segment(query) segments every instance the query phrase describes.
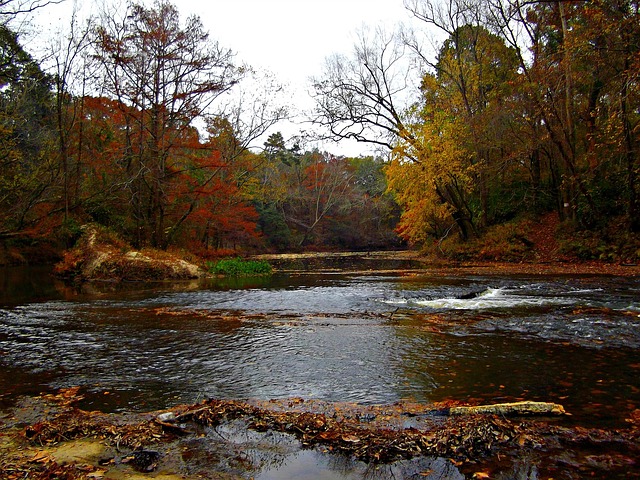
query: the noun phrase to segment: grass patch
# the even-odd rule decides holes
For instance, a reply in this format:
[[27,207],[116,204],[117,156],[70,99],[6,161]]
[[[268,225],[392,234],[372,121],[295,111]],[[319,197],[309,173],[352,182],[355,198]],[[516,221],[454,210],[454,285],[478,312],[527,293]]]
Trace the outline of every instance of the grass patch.
[[233,276],[271,275],[272,271],[272,267],[268,262],[264,261],[244,260],[238,257],[207,262],[208,271],[213,274]]

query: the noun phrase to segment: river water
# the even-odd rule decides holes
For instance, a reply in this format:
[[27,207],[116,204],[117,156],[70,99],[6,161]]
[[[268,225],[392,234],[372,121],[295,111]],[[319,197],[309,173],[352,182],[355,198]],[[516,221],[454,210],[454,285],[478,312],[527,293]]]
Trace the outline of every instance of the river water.
[[626,413],[640,407],[640,279],[597,276],[513,276],[435,275],[427,273],[349,273],[279,274],[274,277],[239,281],[144,285],[98,285],[78,290],[53,280],[46,270],[21,268],[2,270],[0,304],[0,400],[6,404],[21,395],[80,385],[86,398],[82,407],[107,411],[158,409],[208,398],[257,399],[296,397],[375,404],[404,400],[431,402],[449,399],[479,403],[535,399],[563,404],[572,415],[568,421],[590,426],[623,426]]

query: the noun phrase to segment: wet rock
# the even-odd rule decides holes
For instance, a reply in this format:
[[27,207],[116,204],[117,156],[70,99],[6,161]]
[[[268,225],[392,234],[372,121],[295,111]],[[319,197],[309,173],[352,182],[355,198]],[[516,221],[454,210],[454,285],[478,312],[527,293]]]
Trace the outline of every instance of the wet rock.
[[161,414],[157,416],[157,420],[160,422],[168,423],[172,423],[176,421],[176,417],[175,413],[171,412],[167,412]]
[[128,463],[137,470],[143,472],[152,472],[157,468],[157,464],[161,457],[159,452],[151,450],[140,450],[135,452],[130,456],[123,459],[123,463]]
[[479,294],[482,292],[471,292],[460,295],[456,298],[461,300],[468,299],[474,299],[481,295]]

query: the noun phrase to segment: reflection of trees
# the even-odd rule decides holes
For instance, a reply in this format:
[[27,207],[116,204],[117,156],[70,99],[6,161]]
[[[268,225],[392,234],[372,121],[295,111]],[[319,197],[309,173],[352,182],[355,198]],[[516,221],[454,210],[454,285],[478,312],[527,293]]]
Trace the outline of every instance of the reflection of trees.
[[421,457],[410,460],[403,460],[388,464],[364,463],[342,455],[333,455],[323,458],[319,456],[319,461],[325,461],[330,469],[347,478],[361,478],[365,480],[397,480],[413,478],[422,478],[434,480],[442,479],[450,480],[465,479],[456,466],[446,459],[435,457]]
[[183,444],[182,453],[183,460],[191,472],[195,472],[205,468],[209,471],[217,471],[240,475],[250,472],[255,473],[270,469],[277,469],[283,466],[288,459],[294,458],[300,451],[301,447],[299,443],[294,437],[277,432],[260,433],[247,429],[247,423],[241,420],[237,420],[217,427],[206,429],[206,437],[188,440]]
[[216,427],[206,429],[206,436],[186,441],[182,449],[183,459],[191,472],[195,472],[203,468],[210,470],[240,475],[274,473],[278,471],[298,472],[303,471],[310,475],[315,474],[320,477],[323,471],[335,472],[337,477],[350,478],[360,478],[364,480],[396,480],[414,478],[418,475],[422,478],[456,480],[465,478],[451,462],[443,458],[423,457],[386,464],[365,463],[344,455],[325,453],[318,450],[304,450],[300,442],[292,435],[274,431],[260,432],[249,430],[246,421],[236,420]]

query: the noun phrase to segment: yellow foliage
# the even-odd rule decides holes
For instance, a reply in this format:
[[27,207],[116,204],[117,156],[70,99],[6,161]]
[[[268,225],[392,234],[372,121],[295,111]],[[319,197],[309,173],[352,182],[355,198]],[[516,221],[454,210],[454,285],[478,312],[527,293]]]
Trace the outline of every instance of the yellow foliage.
[[[386,169],[389,189],[394,192],[403,212],[398,228],[398,233],[407,240],[413,243],[425,243],[430,236],[438,236],[445,230],[449,229],[453,222],[452,215],[455,208],[451,200],[443,193],[453,183],[460,192],[470,192],[473,182],[474,166],[472,162],[472,156],[464,147],[461,139],[466,134],[464,125],[446,112],[427,103],[420,114],[420,120],[410,127],[405,137],[413,139],[399,145],[395,150],[393,159]],[[426,76],[423,88],[427,88],[430,76]],[[429,99],[432,90],[425,90],[425,98]],[[406,161],[410,157],[415,161]]]

